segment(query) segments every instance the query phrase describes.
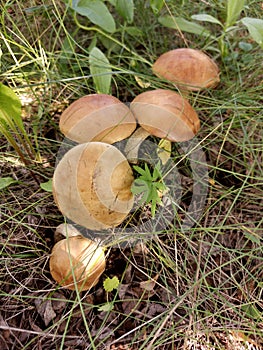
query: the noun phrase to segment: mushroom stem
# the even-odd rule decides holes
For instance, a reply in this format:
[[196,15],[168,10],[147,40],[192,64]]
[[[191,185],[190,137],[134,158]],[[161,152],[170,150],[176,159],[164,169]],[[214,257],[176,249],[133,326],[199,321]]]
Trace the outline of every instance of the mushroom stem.
[[139,149],[142,143],[150,134],[148,131],[141,127],[139,127],[131,136],[128,140],[124,150],[124,152],[128,161],[133,164],[136,164],[138,161],[138,157]]
[[63,235],[65,238],[77,236],[81,236],[81,234],[73,225],[69,224],[68,224],[63,223],[56,227],[55,234],[58,235]]

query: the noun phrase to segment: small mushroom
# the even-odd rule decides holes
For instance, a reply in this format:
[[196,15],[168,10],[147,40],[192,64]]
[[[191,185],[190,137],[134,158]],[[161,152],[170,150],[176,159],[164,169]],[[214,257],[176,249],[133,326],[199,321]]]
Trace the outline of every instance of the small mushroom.
[[82,97],[72,103],[61,115],[59,125],[61,132],[68,138],[78,143],[84,143],[92,141],[99,141],[111,144],[126,138],[136,129],[136,121],[129,108],[117,98],[113,96],[105,94],[91,94]]
[[100,142],[90,142],[78,145],[69,150],[59,162],[55,170],[53,177],[53,191],[54,199],[62,214],[77,224],[81,225],[89,229],[98,230],[114,227],[120,224],[126,217],[129,213],[133,205],[134,198],[131,192],[131,186],[134,180],[132,170],[126,158],[115,146]]
[[187,48],[181,48],[179,49],[171,50],[161,55],[155,62],[152,67],[154,74],[161,78],[163,78],[172,82],[182,90],[189,90],[198,91],[207,88],[216,86],[220,82],[219,73],[219,68],[213,60],[203,52],[198,50]]
[[106,263],[105,256],[103,248],[93,241],[81,236],[76,236],[61,240],[53,246],[49,264],[50,268],[50,272],[55,281],[65,288],[72,290],[76,288],[80,291],[88,290],[97,284],[102,273],[104,272]]
[[200,122],[197,114],[188,101],[179,94],[170,90],[158,89],[156,90],[144,92],[134,98],[130,105],[131,110],[141,126],[152,135],[174,142],[186,141],[192,139],[198,131],[200,127]]

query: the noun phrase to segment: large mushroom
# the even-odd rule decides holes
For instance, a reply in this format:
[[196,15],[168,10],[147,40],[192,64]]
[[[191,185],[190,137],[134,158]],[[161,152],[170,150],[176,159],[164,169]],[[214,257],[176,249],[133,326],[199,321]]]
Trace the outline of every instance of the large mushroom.
[[59,125],[61,132],[68,138],[78,143],[84,143],[92,141],[99,141],[111,144],[122,140],[128,137],[136,128],[136,121],[129,108],[117,98],[113,96],[105,94],[91,94],[82,97],[72,103],[61,115]]
[[64,215],[72,221],[89,229],[98,230],[114,227],[120,224],[126,217],[129,213],[133,205],[134,198],[131,192],[131,186],[134,180],[132,170],[126,158],[115,146],[100,142],[91,142],[78,145],[69,150],[58,163],[53,176],[53,193],[55,201],[63,215]]
[[49,264],[50,268],[50,272],[55,281],[65,288],[72,290],[78,289],[80,291],[88,290],[97,284],[102,273],[104,272],[106,263],[105,256],[103,248],[93,241],[81,236],[73,236],[61,240],[54,245],[51,255]]
[[158,89],[156,90],[144,92],[134,98],[130,105],[132,111],[139,124],[151,135],[174,142],[186,141],[192,139],[198,131],[200,127],[200,122],[197,114],[188,101],[179,94],[170,90]]
[[171,81],[182,90],[186,90],[199,91],[199,90],[216,86],[220,82],[219,73],[219,69],[215,62],[211,58],[201,51],[189,48],[179,48],[167,52],[161,55],[155,62],[152,67],[153,72],[159,77]]

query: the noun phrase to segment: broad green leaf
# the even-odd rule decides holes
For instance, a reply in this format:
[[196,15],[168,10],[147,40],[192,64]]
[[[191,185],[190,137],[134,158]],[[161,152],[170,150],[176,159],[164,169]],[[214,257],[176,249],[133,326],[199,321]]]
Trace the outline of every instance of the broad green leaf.
[[92,75],[93,80],[96,87],[97,92],[100,93],[109,94],[111,85],[111,80],[112,72],[109,61],[102,51],[96,47],[94,47],[90,52],[89,57],[90,71]]
[[164,0],[150,0],[150,4],[152,11],[156,14],[158,14],[162,8],[164,4]]
[[116,4],[117,0],[107,0],[111,5],[116,6]]
[[175,17],[167,15],[168,16],[162,16],[158,18],[159,22],[166,27],[178,30],[185,32],[206,36],[210,36],[211,34],[209,31],[202,26],[196,23],[188,21],[183,18],[179,17]]
[[100,0],[81,0],[73,5],[72,4],[73,11],[74,10],[79,14],[86,17],[93,23],[97,25],[107,32],[113,33],[116,29],[116,27],[114,19],[108,9],[106,5]]
[[41,189],[42,189],[47,192],[52,192],[52,179],[47,180],[49,181],[40,184]]
[[248,17],[246,17],[241,19],[242,24],[244,24],[247,28],[252,38],[263,48],[263,20],[261,19],[252,18]]
[[120,283],[118,278],[119,277],[115,276],[112,278],[107,277],[105,280],[104,279],[103,286],[106,292],[110,292],[114,290],[115,289],[117,289]]
[[240,41],[238,45],[240,49],[246,52],[248,52],[252,50],[253,48],[252,44],[242,41]]
[[227,12],[226,23],[226,27],[228,27],[232,25],[236,22],[239,17],[241,12],[244,8],[245,4],[245,0],[227,0]]
[[5,188],[12,184],[13,184],[18,182],[11,177],[6,177],[4,178],[0,178],[0,190],[4,189]]
[[191,18],[195,20],[200,21],[208,22],[218,24],[221,26],[223,26],[221,22],[216,18],[210,15],[206,14],[198,14],[196,15],[192,15]]
[[116,9],[119,14],[129,23],[131,23],[133,22],[134,12],[134,4],[133,0],[117,0],[116,3]]
[[21,101],[11,88],[8,87],[1,83],[0,84],[0,123],[3,122],[6,127],[12,125],[12,130],[13,128],[14,130],[13,125],[17,125],[20,130],[24,130],[23,124],[21,116]]

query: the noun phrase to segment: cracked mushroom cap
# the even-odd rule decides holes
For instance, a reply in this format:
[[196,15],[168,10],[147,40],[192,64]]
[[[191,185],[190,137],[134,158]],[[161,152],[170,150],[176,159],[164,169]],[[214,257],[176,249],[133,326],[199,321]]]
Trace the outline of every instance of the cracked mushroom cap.
[[188,101],[179,94],[170,90],[157,89],[155,90],[144,92],[139,95],[131,102],[130,107],[139,124],[152,135],[175,142],[186,141],[192,139],[198,131],[200,127],[200,122],[197,114]]
[[179,49],[171,50],[161,55],[155,62],[152,67],[154,74],[161,78],[163,78],[172,82],[180,88],[187,90],[191,90],[195,91],[216,86],[220,82],[219,73],[219,69],[215,62],[211,58],[201,51],[188,48],[181,48]]
[[55,281],[64,287],[71,290],[75,290],[74,277],[76,282],[76,286],[79,291],[88,290],[97,284],[101,275],[105,269],[106,262],[103,248],[101,247],[95,242],[81,236],[75,236],[60,240],[53,247],[49,263],[50,268],[50,272]]
[[90,142],[78,145],[69,150],[60,161],[55,170],[53,177],[53,194],[55,202],[63,215],[78,224],[89,229],[96,230],[106,229],[117,226],[126,218],[133,206],[134,199],[131,190],[131,186],[134,180],[132,170],[126,158],[115,146],[100,142]]
[[99,141],[111,144],[126,138],[136,129],[136,121],[129,108],[123,103],[115,97],[107,94],[91,94],[82,97],[72,103],[61,115],[59,125],[61,132],[68,138],[78,143],[84,143],[92,141]]

